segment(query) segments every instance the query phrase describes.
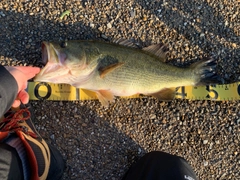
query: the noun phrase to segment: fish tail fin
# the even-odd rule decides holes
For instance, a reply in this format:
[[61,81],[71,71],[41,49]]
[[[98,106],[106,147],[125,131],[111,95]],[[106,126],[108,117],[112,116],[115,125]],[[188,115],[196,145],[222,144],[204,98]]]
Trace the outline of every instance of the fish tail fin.
[[219,84],[223,84],[224,82],[223,78],[216,74],[216,68],[217,64],[215,60],[211,58],[207,58],[207,59],[202,60],[191,65],[190,67],[193,69],[194,69],[195,76],[197,81],[194,81],[197,83],[194,85],[202,85]]

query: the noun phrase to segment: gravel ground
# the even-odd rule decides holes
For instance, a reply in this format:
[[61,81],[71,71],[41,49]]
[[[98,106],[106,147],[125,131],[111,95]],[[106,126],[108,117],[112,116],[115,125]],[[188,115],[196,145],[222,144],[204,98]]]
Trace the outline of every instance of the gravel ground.
[[[57,146],[63,155],[67,166],[63,179],[120,179],[128,169],[130,165],[146,153],[155,150],[159,150],[184,157],[191,164],[199,179],[240,179],[240,160],[239,156],[240,132],[240,101],[226,101],[222,102],[177,100],[170,102],[162,102],[150,97],[138,99],[118,99],[106,109],[102,107],[98,101],[69,102],[37,101],[32,102],[35,111],[37,128],[47,142]],[[160,42],[166,43],[169,49],[168,62],[180,66],[185,66],[200,59],[205,56],[212,56],[218,60],[218,73],[229,83],[240,81],[240,22],[239,0],[160,0],[156,1],[138,0],[104,0],[100,1],[92,0],[68,0],[64,1],[38,0],[0,0],[0,64],[5,65],[40,65],[41,55],[41,41],[47,40],[94,39],[108,40],[121,38],[128,39],[135,39],[143,46]],[[61,21],[60,14],[66,10],[71,10],[70,16],[65,16]]]

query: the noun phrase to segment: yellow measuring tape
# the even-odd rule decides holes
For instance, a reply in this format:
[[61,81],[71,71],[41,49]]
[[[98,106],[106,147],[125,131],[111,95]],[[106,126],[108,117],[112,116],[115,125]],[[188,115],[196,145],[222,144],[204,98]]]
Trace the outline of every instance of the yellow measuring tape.
[[[94,92],[88,91],[89,90],[79,89],[74,87],[66,84],[56,84],[41,82],[28,82],[27,93],[28,91],[31,100],[45,100],[64,101],[85,100],[89,100],[98,99]],[[182,99],[199,100],[215,100],[219,101],[230,100],[240,100],[240,82],[229,84],[220,85],[204,86],[184,86],[177,89],[176,98]],[[138,98],[140,95],[134,95],[136,96],[126,97],[127,98]]]

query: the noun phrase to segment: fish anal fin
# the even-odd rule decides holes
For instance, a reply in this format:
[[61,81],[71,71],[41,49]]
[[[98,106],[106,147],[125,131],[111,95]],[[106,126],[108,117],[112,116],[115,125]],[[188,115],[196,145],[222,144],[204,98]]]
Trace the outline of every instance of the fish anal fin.
[[143,50],[150,53],[155,55],[159,57],[161,61],[165,62],[166,60],[166,53],[168,50],[166,46],[162,44],[153,44],[155,45],[151,45],[142,49]]
[[170,101],[174,99],[175,97],[176,92],[176,88],[175,87],[173,88],[165,88],[155,93],[149,94],[150,95],[164,101]]
[[117,68],[121,67],[124,63],[122,62],[117,63],[111,64],[103,68],[99,69],[99,73],[101,78],[104,78],[105,75],[111,72]]
[[110,91],[106,90],[99,90],[95,92],[97,93],[96,94],[99,100],[104,107],[108,107],[109,103],[109,102],[113,102],[114,100],[114,96]]

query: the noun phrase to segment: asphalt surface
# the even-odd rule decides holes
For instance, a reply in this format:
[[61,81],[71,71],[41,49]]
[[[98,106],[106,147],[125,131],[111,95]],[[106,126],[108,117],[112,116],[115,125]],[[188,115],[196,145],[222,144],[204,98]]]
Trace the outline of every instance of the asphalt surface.
[[[240,160],[239,155],[240,133],[240,101],[224,101],[218,102],[205,100],[203,101],[175,100],[171,102],[163,102],[150,97],[145,97],[140,99],[118,99],[107,108],[103,108],[98,101],[65,102],[45,101],[32,101],[36,116],[35,124],[40,133],[47,141],[58,148],[66,161],[66,168],[63,179],[121,179],[129,166],[146,153],[154,150],[166,152],[184,157],[189,162],[200,179],[240,179]],[[217,71],[224,79],[226,83],[240,82],[240,23],[239,0],[205,0],[194,1],[190,0],[128,1],[124,0],[80,1],[74,0],[56,1],[35,0],[31,1],[15,0],[1,0],[0,5],[0,64],[5,65],[28,65],[41,66],[41,42],[52,40],[93,39],[110,41],[114,39],[135,39],[142,47],[156,43],[166,43],[169,49],[167,62],[182,67],[197,61],[206,56],[211,56],[218,61]],[[70,15],[60,19],[60,14],[67,10],[71,10]]]

